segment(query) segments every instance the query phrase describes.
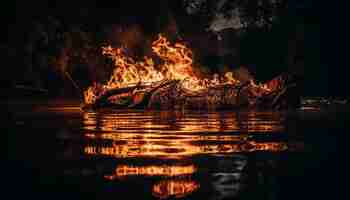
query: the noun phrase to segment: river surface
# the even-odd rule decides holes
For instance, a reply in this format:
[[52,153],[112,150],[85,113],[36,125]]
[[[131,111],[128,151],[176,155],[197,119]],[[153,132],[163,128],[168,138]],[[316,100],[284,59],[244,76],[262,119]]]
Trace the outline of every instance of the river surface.
[[3,170],[7,192],[11,195],[11,200],[24,196],[42,199],[190,199],[311,199],[329,194],[333,197],[333,192],[341,189],[336,184],[339,174],[335,165],[340,165],[336,157],[340,132],[347,134],[349,106],[345,105],[338,106],[314,104],[310,103],[292,111],[264,111],[250,110],[228,111],[185,111],[117,110],[81,111],[79,102],[61,101],[33,101],[29,102],[17,101],[2,103],[6,108],[2,134],[5,139],[8,162]]

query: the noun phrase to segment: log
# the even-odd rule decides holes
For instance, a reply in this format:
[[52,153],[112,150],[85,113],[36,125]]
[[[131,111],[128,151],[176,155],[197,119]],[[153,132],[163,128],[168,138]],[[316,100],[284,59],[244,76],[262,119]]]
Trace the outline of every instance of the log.
[[180,80],[167,80],[150,85],[142,85],[140,84],[135,86],[108,90],[104,94],[97,98],[93,104],[85,105],[84,108],[103,108],[108,107],[122,109],[184,109],[230,109],[247,107],[264,108],[284,109],[285,108],[296,107],[300,105],[300,95],[297,87],[297,81],[291,76],[281,75],[266,83],[272,91],[260,95],[259,88],[247,82],[239,85],[229,84],[224,84],[211,87],[198,91],[189,91],[182,87]]

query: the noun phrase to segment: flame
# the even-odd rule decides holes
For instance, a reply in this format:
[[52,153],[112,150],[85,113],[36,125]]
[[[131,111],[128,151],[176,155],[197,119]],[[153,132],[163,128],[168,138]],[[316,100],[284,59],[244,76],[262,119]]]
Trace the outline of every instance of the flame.
[[167,198],[172,197],[178,198],[186,196],[191,193],[195,191],[200,187],[199,183],[196,182],[192,180],[164,180],[166,181],[161,181],[153,186],[153,190],[152,194],[157,197],[163,199]]
[[[178,42],[172,45],[166,38],[159,34],[157,39],[152,43],[152,51],[162,60],[161,64],[155,64],[156,62],[151,57],[144,57],[142,61],[137,61],[127,55],[127,51],[124,47],[118,48],[113,48],[110,46],[102,47],[102,53],[114,61],[115,68],[108,82],[98,91],[94,90],[94,86],[89,87],[84,93],[84,98],[86,104],[93,104],[97,97],[105,91],[110,89],[119,88],[141,84],[146,85],[166,80],[180,80],[182,83],[182,88],[191,91],[197,91],[221,84],[240,84],[240,81],[234,78],[232,72],[227,72],[223,77],[215,73],[212,79],[198,77],[193,70],[193,52],[185,45]],[[269,89],[263,85],[257,85],[252,81],[252,86],[260,88],[265,91]]]
[[126,49],[122,48],[103,47],[103,54],[108,56],[113,60],[116,67],[111,78],[107,84],[107,88],[118,88],[133,85],[140,83],[144,84],[148,84],[161,81],[165,79],[172,80],[185,80],[184,87],[190,90],[197,90],[205,88],[204,82],[200,79],[196,77],[193,71],[193,54],[191,50],[184,45],[179,43],[172,45],[170,43],[166,38],[159,34],[157,41],[156,39],[152,44],[152,51],[164,62],[156,67],[155,62],[152,58],[146,57],[145,56],[143,61],[136,61],[130,57],[126,56]]

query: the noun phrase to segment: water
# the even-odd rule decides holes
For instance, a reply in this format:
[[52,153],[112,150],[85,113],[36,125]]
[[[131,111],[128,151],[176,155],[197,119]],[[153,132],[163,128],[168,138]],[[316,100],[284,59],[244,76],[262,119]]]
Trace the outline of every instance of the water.
[[4,102],[8,109],[7,115],[3,122],[8,161],[4,171],[7,191],[13,200],[22,196],[39,198],[76,199],[240,199],[306,199],[325,196],[341,189],[333,183],[339,174],[334,167],[337,163],[335,157],[337,148],[339,131],[345,133],[348,129],[342,124],[347,123],[348,105],[325,106],[314,102],[310,105],[304,104],[302,108],[288,112],[247,110],[233,111],[164,111],[118,110],[82,111],[78,103],[65,101],[29,102]]

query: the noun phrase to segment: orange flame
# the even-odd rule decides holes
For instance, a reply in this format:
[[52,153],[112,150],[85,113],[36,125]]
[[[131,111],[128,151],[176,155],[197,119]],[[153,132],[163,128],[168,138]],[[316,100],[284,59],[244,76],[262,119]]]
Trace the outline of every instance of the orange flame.
[[116,88],[134,85],[138,83],[148,84],[160,81],[165,79],[172,80],[180,80],[184,81],[184,88],[191,90],[206,89],[205,81],[196,77],[193,71],[193,54],[191,50],[184,45],[179,43],[172,45],[170,43],[166,38],[159,34],[159,38],[152,43],[152,50],[158,57],[162,59],[163,63],[157,66],[155,64],[152,58],[144,57],[144,60],[137,62],[133,59],[125,55],[125,49],[121,48],[103,47],[103,54],[114,60],[116,68],[112,76],[107,85],[107,88]]
[[[150,57],[146,57],[141,61],[136,61],[132,58],[127,56],[125,48],[113,48],[110,46],[102,47],[102,53],[110,58],[114,61],[115,68],[111,77],[107,84],[102,86],[99,92],[95,92],[93,87],[89,87],[84,93],[84,99],[86,104],[93,104],[100,93],[110,89],[132,86],[139,84],[147,85],[165,80],[180,80],[182,84],[182,88],[193,92],[206,89],[214,86],[227,84],[236,85],[240,84],[240,81],[234,78],[233,72],[227,72],[223,77],[215,73],[212,79],[202,78],[196,76],[193,70],[193,53],[186,45],[179,43],[171,44],[166,38],[159,34],[157,39],[152,44],[152,51],[162,60],[161,64],[156,65],[154,60]],[[267,84],[256,84],[252,79],[249,85],[260,93],[269,92],[270,90]]]
[[[214,76],[212,80],[197,77],[193,71],[193,54],[191,50],[183,44],[179,43],[172,45],[166,38],[159,34],[157,41],[156,39],[152,44],[152,50],[163,62],[162,64],[156,65],[154,60],[148,57],[144,57],[143,61],[135,61],[133,58],[126,56],[126,49],[122,48],[113,48],[110,46],[102,47],[102,53],[112,59],[116,67],[110,79],[107,84],[102,86],[105,90],[130,86],[138,84],[150,84],[164,80],[178,80],[182,81],[182,88],[192,91],[196,91],[220,84],[230,83],[231,84],[237,84],[240,82],[232,77],[232,72],[227,73],[222,77]],[[94,92],[93,87],[89,87],[84,93],[84,97],[85,103],[90,104],[94,102],[98,95]]]

